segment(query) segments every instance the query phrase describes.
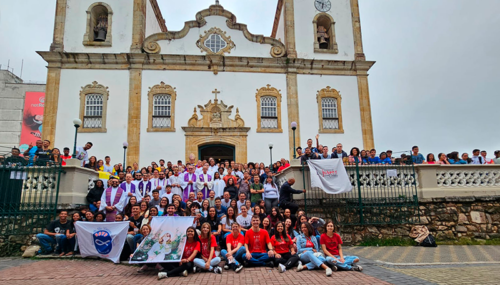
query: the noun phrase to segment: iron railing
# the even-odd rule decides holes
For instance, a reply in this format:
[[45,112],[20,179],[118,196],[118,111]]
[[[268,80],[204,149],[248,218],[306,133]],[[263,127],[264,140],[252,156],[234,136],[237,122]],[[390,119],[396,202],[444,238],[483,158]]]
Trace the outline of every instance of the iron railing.
[[8,157],[0,161],[0,236],[5,235],[24,235],[42,232],[49,222],[55,217],[56,213],[58,199],[60,176],[63,171],[61,165],[53,162],[40,160],[36,161],[34,166],[27,166],[27,161],[20,157]]

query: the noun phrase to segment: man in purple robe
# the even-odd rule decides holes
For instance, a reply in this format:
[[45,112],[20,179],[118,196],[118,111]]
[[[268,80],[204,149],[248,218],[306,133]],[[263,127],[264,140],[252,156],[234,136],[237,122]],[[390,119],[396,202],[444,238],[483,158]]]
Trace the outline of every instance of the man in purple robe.
[[119,187],[119,180],[114,177],[109,180],[111,187],[107,188],[103,193],[101,197],[101,202],[99,210],[104,212],[106,215],[106,222],[115,222],[115,217],[117,213],[122,211],[127,202],[127,196],[124,190]]
[[199,192],[200,190],[203,194],[203,199],[204,199],[208,198],[209,194],[213,187],[213,183],[212,176],[208,174],[208,165],[203,166],[202,174],[198,175],[196,184]]
[[193,193],[197,192],[197,188],[196,184],[197,178],[195,173],[195,166],[193,165],[189,165],[188,167],[187,165],[188,172],[184,174],[184,178],[181,182],[181,187],[184,189],[183,194],[183,200],[186,201],[189,199],[189,193]]

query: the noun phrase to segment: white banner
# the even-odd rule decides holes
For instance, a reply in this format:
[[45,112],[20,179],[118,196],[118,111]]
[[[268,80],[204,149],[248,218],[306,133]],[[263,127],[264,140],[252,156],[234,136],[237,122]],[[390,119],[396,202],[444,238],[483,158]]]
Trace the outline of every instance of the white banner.
[[143,240],[134,253],[130,260],[130,263],[155,263],[180,262],[183,252],[186,240],[186,231],[188,227],[193,225],[194,217],[180,217],[158,216],[153,218],[150,224],[152,229],[150,234],[146,237]]
[[338,194],[348,192],[352,190],[352,186],[343,163],[341,159],[324,159],[322,160],[307,160],[310,171],[311,183],[311,187],[316,187],[321,189],[327,193],[332,194]]
[[82,257],[93,256],[111,260],[115,263],[119,263],[120,256],[125,242],[129,226],[129,222],[87,222],[79,221],[75,224],[79,246]]

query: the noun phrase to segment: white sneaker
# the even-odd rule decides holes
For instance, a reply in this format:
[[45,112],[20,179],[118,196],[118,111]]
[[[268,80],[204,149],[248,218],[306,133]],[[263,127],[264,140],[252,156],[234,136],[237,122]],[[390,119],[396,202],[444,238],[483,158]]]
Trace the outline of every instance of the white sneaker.
[[353,271],[357,271],[361,272],[363,270],[362,266],[358,265],[355,265],[352,267]]
[[301,261],[299,261],[297,268],[297,270],[295,271],[299,272],[303,270],[304,268],[304,266],[303,266]]
[[326,271],[326,276],[331,276],[332,274],[333,273],[331,268],[327,268]]
[[239,273],[243,268],[243,265],[239,265],[235,270],[235,273]]
[[188,276],[188,272],[189,271],[185,270],[182,272],[182,276],[187,277]]
[[168,277],[166,272],[159,272],[158,274],[158,278],[157,278],[158,280],[163,279]]
[[222,268],[218,266],[214,268],[214,273],[218,274],[222,274]]
[[279,264],[278,266],[278,270],[281,274],[282,273],[286,271],[286,267],[282,264]]
[[224,265],[224,269],[227,270],[229,270],[229,266],[228,265]]
[[197,268],[195,265],[193,268],[193,273],[196,273],[197,272]]

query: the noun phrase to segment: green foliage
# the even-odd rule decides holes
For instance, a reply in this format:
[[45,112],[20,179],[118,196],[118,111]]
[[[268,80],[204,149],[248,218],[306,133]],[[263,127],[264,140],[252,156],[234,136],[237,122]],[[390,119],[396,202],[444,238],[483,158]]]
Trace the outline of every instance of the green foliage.
[[362,246],[415,246],[416,242],[413,240],[409,238],[394,237],[388,238],[383,238],[381,239],[373,237],[368,237],[364,239],[363,239],[359,245]]

